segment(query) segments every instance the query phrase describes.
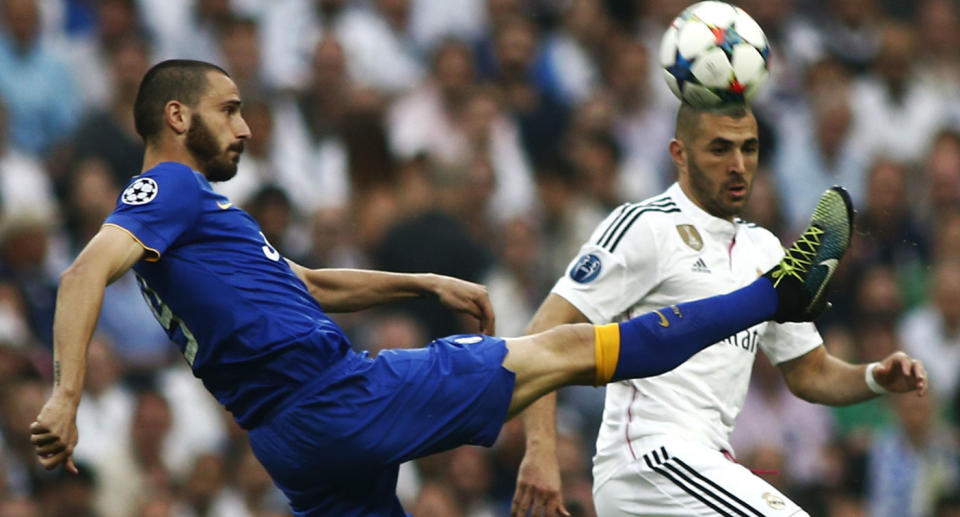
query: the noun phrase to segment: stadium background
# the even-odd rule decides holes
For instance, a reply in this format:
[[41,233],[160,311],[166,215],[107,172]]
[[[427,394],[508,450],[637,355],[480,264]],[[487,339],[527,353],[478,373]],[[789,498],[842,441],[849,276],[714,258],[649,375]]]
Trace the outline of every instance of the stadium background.
[[[627,0],[3,0],[0,4],[0,394],[0,516],[287,516],[285,504],[251,454],[242,433],[194,380],[127,277],[108,288],[97,336],[91,345],[86,392],[79,414],[81,476],[43,472],[33,457],[27,429],[50,389],[51,324],[58,276],[111,210],[122,187],[140,168],[141,146],[132,129],[131,104],[140,78],[149,65],[172,56],[210,60],[230,71],[245,99],[245,116],[253,131],[237,177],[221,189],[258,219],[268,239],[285,254],[311,267],[363,267],[444,273],[488,284],[502,335],[517,335],[591,229],[614,205],[658,193],[675,177],[666,153],[676,106],[657,67],[657,46],[664,27],[689,1]],[[960,516],[960,186],[960,10],[953,0],[746,0],[738,3],[760,22],[772,44],[771,79],[753,106],[761,123],[761,169],[746,216],[790,242],[823,188],[838,182],[851,190],[860,214],[855,243],[833,286],[833,309],[818,323],[834,355],[869,362],[901,347],[926,363],[932,387],[929,397],[888,397],[840,410],[810,405],[789,395],[775,369],[759,356],[752,386],[733,439],[739,460],[788,493],[816,516]],[[523,447],[522,428],[514,419],[491,449],[465,447],[404,466],[399,491],[406,508],[417,516],[506,516]],[[421,346],[430,337],[470,330],[470,324],[425,301],[336,317],[357,345],[369,349]],[[577,515],[590,515],[590,459],[603,401],[602,389],[580,388],[561,392],[559,452],[568,507]]]

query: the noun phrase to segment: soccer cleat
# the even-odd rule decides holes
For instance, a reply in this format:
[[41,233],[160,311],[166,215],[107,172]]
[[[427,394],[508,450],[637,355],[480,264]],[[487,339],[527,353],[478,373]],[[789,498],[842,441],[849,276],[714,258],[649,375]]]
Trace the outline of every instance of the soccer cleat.
[[846,190],[838,186],[834,186],[822,195],[807,228],[786,252],[779,264],[763,275],[773,283],[778,295],[778,307],[773,319],[778,322],[797,321],[812,321],[827,309],[826,287],[851,241],[854,216],[852,203]]

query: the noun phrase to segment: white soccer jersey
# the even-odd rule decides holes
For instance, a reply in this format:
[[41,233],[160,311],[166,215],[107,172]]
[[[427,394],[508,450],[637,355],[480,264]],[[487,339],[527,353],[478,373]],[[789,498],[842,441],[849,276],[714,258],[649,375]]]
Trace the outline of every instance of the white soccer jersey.
[[[572,304],[595,324],[618,321],[656,309],[686,301],[727,293],[750,283],[781,260],[784,252],[778,239],[766,229],[739,220],[732,222],[712,216],[695,205],[676,183],[662,194],[639,203],[627,204],[615,209],[599,226],[552,290]],[[728,438],[745,398],[756,351],[761,348],[774,364],[801,356],[823,343],[812,323],[778,324],[770,321],[740,332],[698,353],[675,370],[656,377],[614,383],[607,386],[605,407],[594,460],[594,483],[599,487],[621,468],[642,456],[635,443],[646,436],[667,435],[697,442],[716,450],[731,450]]]

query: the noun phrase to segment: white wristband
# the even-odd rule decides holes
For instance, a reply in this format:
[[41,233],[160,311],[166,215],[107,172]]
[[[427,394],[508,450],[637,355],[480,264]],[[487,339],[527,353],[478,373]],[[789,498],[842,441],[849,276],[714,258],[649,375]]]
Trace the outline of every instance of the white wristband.
[[886,389],[877,382],[874,376],[874,370],[881,364],[878,362],[874,362],[867,365],[865,372],[865,380],[866,384],[871,391],[876,394],[885,394],[889,391]]

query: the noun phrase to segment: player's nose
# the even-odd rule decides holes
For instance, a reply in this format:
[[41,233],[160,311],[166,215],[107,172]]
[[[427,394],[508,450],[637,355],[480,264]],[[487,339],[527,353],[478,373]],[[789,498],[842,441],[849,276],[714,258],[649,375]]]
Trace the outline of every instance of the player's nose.
[[245,120],[241,116],[238,119],[239,123],[235,124],[234,133],[235,137],[239,139],[244,140],[248,139],[252,136],[252,132],[249,127]]
[[744,153],[740,150],[736,150],[732,153],[731,160],[729,167],[729,172],[734,173],[743,174],[746,170]]

